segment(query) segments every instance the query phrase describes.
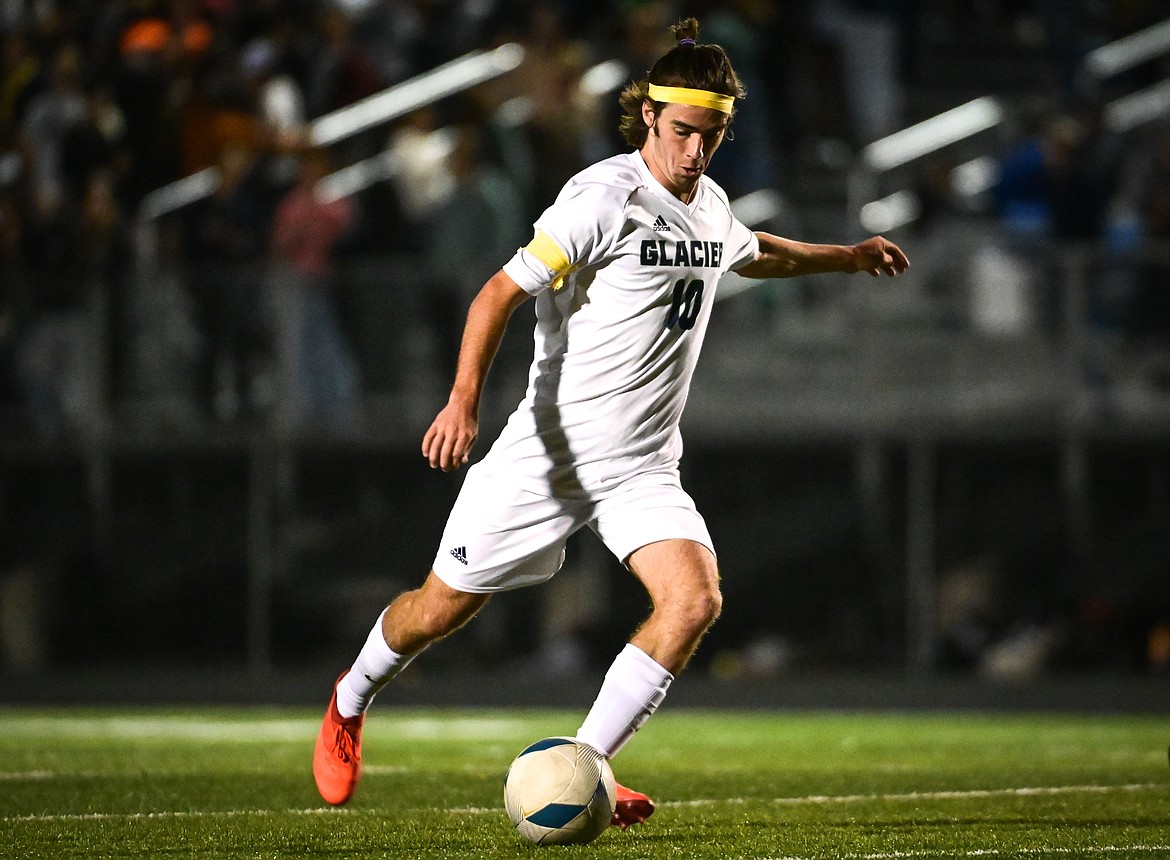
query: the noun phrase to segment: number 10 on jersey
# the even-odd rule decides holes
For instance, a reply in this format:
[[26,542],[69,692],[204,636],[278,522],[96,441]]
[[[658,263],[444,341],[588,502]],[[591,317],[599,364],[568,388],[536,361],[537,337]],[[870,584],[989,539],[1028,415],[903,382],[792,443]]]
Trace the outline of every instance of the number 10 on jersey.
[[698,279],[688,281],[684,278],[680,278],[674,285],[671,306],[665,324],[666,329],[671,329],[677,324],[680,330],[685,331],[689,330],[693,327],[701,306],[703,290],[703,281]]

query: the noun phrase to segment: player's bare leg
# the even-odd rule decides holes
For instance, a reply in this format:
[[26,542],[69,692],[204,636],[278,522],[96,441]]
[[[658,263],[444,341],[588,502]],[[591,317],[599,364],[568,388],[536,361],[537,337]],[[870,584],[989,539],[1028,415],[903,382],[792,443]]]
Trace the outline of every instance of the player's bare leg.
[[652,613],[631,639],[632,643],[674,675],[680,673],[693,654],[705,633],[719,616],[722,605],[717,564],[710,550],[701,544],[688,540],[668,540],[652,543],[634,552],[626,564],[647,589],[652,602]]
[[388,607],[382,618],[382,633],[389,647],[400,653],[415,655],[432,643],[459,629],[473,617],[488,600],[489,595],[464,592],[451,588],[431,571],[424,583],[419,589],[403,593]]
[[[716,561],[708,548],[690,540],[669,540],[649,544],[632,554],[626,563],[647,589],[652,601],[652,612],[611,666],[596,700],[576,736],[599,749],[611,759],[656,710],[675,674],[684,668],[704,634],[718,616],[722,606]],[[647,795],[618,784],[613,824],[623,829],[646,820],[654,812],[654,803]]]
[[456,630],[472,618],[487,601],[487,595],[459,592],[446,585],[431,572],[421,588],[403,593],[382,613],[352,667],[338,679],[324,717],[314,752],[313,769],[319,792],[326,801],[335,805],[344,804],[352,797],[361,774],[361,735],[366,709],[376,693],[428,645]]

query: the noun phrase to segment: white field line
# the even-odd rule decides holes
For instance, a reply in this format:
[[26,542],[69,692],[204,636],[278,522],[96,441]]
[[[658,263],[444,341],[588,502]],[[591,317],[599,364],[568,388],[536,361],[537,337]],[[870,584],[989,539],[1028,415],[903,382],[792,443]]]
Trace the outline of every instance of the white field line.
[[[1095,785],[1036,787],[960,791],[918,792],[887,794],[787,797],[761,801],[751,798],[703,799],[681,801],[667,801],[657,804],[662,808],[679,808],[718,805],[736,805],[758,802],[775,805],[787,805],[977,799],[995,797],[1026,797],[1071,794],[1105,794],[1164,789],[1169,787],[1161,782],[1112,786]],[[355,814],[350,809],[320,808],[281,810],[262,810],[165,811],[144,813],[110,813],[36,814],[0,817],[0,823],[168,819],[295,815],[324,815]],[[453,815],[503,814],[500,807],[464,807],[447,810]],[[926,856],[909,853],[903,854],[849,855],[854,860],[883,860],[889,858]],[[369,810],[359,814],[376,814],[376,810]],[[775,858],[775,860],[799,860],[799,858]],[[995,855],[969,854],[973,857]],[[1148,850],[1164,850],[1151,846]]]
[[[987,789],[880,794],[836,795],[831,796],[813,795],[803,797],[777,798],[763,802],[775,805],[842,804],[873,802],[889,802],[947,800],[956,799],[960,800],[1018,796],[1022,797],[1073,794],[1106,794],[1141,791],[1162,788],[1170,788],[1170,784],[1143,783],[1114,786],[1090,785]],[[724,803],[739,804],[751,802],[750,798],[733,798],[724,800],[700,799],[685,801],[668,801],[658,805],[665,807],[698,807]]]
[[59,776],[56,772],[44,770],[36,770],[38,771],[15,772],[6,772],[0,773],[0,782],[18,782],[48,780]]
[[[116,778],[131,779],[141,776],[141,772],[78,771],[32,770],[20,772],[0,772],[0,783],[38,782],[62,779],[112,779]],[[408,774],[422,772],[422,768],[403,765],[368,765],[363,768],[363,776],[382,776]],[[148,773],[153,778],[173,776],[178,774],[152,770]],[[482,767],[468,764],[461,769],[469,772],[478,772]],[[181,775],[189,775],[190,771],[181,771]]]
[[[1033,848],[948,850],[944,853],[948,856],[971,858],[1021,857],[1072,856],[1078,857],[1119,854],[1128,856],[1138,854],[1158,854],[1170,852],[1170,845],[1156,845],[1115,846],[1109,845],[1072,848],[1046,847]],[[917,850],[868,853],[850,853],[833,856],[833,860],[910,860],[914,858],[927,858],[940,856],[938,851]],[[788,856],[765,859],[770,860],[822,860],[821,856]]]
[[[756,803],[781,806],[864,803],[869,802],[891,802],[976,799],[1000,797],[1023,797],[1074,794],[1108,794],[1163,789],[1170,789],[1170,784],[1154,783],[1142,783],[1112,786],[1094,785],[1034,787],[953,791],[919,792],[884,794],[847,795],[787,797],[768,799],[738,797],[730,798],[714,798],[658,802],[657,808],[679,808]],[[450,810],[455,814],[484,814],[498,812],[496,808],[467,807]]]
[[66,814],[33,814],[1,817],[0,823],[19,823],[24,822],[43,823],[98,821],[178,820],[183,819],[254,817],[352,815],[352,811],[330,807],[303,809],[271,810],[260,809],[240,810],[170,811],[135,813],[88,813]]
[[[185,717],[151,716],[149,717],[47,718],[36,722],[36,737],[50,736],[56,739],[165,740],[187,740],[204,743],[228,743],[311,742],[318,732],[320,721],[312,720],[262,718],[249,721],[217,719],[202,720]],[[506,718],[435,719],[420,717],[404,717],[379,728],[378,735],[421,741],[459,739],[499,740],[519,736],[526,724]],[[8,738],[23,734],[20,726],[8,726],[0,721],[0,728]]]

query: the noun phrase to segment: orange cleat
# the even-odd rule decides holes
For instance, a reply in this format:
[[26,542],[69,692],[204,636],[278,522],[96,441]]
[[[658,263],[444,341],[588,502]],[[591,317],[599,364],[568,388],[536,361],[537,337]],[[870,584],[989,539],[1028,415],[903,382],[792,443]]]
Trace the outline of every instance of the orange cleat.
[[645,794],[628,788],[619,783],[615,783],[616,795],[615,809],[611,821],[611,826],[616,826],[624,830],[633,825],[643,823],[653,814],[655,807],[653,800]]
[[[344,805],[352,796],[360,779],[361,765],[361,734],[364,722],[364,714],[351,718],[343,718],[336,709],[336,681],[333,692],[316,743],[313,760],[313,772],[319,793],[326,802],[336,806]],[[338,681],[345,676],[343,672]]]

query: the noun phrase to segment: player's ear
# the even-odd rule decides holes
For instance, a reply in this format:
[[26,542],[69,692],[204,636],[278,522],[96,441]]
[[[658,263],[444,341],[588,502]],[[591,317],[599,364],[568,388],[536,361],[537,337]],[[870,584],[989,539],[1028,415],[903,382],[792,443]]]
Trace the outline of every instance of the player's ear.
[[642,117],[645,123],[648,128],[653,128],[656,116],[651,100],[647,99],[642,102]]

